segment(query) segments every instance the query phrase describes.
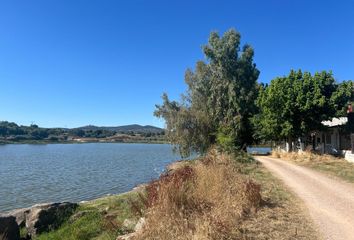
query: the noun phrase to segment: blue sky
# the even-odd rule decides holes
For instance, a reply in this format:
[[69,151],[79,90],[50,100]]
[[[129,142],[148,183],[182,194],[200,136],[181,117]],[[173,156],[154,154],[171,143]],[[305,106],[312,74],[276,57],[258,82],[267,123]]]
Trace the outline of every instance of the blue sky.
[[186,68],[193,67],[196,61],[204,58],[200,47],[207,43],[209,32],[216,30],[222,33],[233,26],[242,34],[242,42],[251,44],[255,50],[255,62],[261,72],[259,81],[268,82],[274,77],[287,74],[291,68],[311,71],[332,70],[337,81],[354,79],[354,1],[299,1],[282,0],[274,1],[159,1],[57,0],[28,1],[6,0],[0,2],[0,120],[7,120],[27,125],[32,122],[45,127],[75,127],[89,124],[102,125],[121,125],[134,123],[163,126],[163,122],[153,117],[154,105],[161,102],[160,97],[164,91],[176,99],[185,89],[183,77]]

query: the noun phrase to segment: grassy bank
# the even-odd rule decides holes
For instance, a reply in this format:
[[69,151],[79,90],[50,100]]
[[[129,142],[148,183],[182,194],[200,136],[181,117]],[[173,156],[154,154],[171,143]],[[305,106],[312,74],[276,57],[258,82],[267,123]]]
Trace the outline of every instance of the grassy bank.
[[339,178],[344,180],[348,182],[354,183],[354,164],[345,160],[345,159],[339,157],[335,157],[330,155],[320,155],[308,152],[298,153],[272,152],[273,157],[279,158],[293,162],[297,164],[311,168]]
[[[116,237],[133,231],[134,225],[133,223],[139,219],[139,214],[134,210],[137,206],[139,195],[138,191],[134,191],[124,194],[106,197],[99,199],[83,203],[82,202],[76,211],[59,229],[46,233],[44,233],[35,239],[41,240],[45,240],[49,239],[53,240],[57,240],[68,239],[66,240],[90,239],[105,240],[116,239]],[[130,219],[132,223],[124,225],[125,219]],[[143,204],[138,206],[139,207],[144,208]]]
[[179,239],[183,240],[194,239],[315,239],[318,238],[301,206],[279,181],[247,155],[240,154],[233,156],[219,154],[212,150],[207,156],[195,161],[184,162],[174,165],[173,169],[158,180],[150,183],[144,190],[105,198],[81,204],[73,216],[58,229],[54,231],[40,235],[37,239],[116,239],[117,236],[132,232],[136,222],[140,217],[145,217],[145,226],[131,239]]

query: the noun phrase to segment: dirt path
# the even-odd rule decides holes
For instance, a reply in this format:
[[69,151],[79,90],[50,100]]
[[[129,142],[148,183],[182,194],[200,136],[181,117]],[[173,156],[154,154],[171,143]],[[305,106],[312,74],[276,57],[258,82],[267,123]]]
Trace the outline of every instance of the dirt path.
[[354,240],[354,185],[337,180],[310,169],[292,164],[288,162],[273,158],[267,157],[256,157],[262,164],[278,177],[297,194],[307,207],[313,220],[316,223],[320,233],[322,233],[324,239],[333,240]]

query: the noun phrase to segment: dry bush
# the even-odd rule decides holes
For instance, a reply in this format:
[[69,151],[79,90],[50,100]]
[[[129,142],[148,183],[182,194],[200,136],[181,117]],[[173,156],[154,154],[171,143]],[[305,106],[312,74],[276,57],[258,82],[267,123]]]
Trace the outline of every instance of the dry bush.
[[242,218],[256,211],[259,206],[261,201],[260,186],[240,175],[235,168],[230,158],[225,155],[219,154],[215,151],[211,151],[205,158],[190,166],[183,166],[171,173],[164,175],[157,181],[151,183],[147,190],[147,199],[146,201],[148,209],[146,216],[146,224],[144,230],[135,238],[140,239],[175,239],[192,240],[196,239],[200,240],[205,239],[239,239],[241,234],[238,225]]
[[271,156],[276,158],[280,158],[281,156],[281,152],[279,151],[274,150],[271,152]]
[[325,162],[338,161],[338,158],[327,154],[321,155],[310,151],[294,152],[288,152],[272,150],[272,156],[278,158],[283,158],[281,159],[297,162],[303,163],[312,162]]

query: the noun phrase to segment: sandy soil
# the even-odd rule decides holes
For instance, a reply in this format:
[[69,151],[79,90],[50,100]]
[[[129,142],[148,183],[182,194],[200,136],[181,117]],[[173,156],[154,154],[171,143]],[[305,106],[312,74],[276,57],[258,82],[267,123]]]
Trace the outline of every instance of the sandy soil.
[[354,185],[335,179],[316,171],[304,167],[298,166],[282,160],[269,157],[255,157],[261,163],[284,182],[304,203],[308,209],[310,214],[323,238],[327,240],[349,240],[354,239]]

